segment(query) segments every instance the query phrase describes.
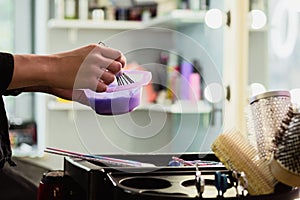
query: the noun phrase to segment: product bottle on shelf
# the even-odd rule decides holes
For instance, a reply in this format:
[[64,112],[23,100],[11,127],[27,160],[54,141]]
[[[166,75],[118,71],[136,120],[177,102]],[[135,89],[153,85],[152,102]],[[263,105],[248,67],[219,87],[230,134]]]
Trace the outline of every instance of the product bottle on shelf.
[[55,0],[55,9],[54,7],[55,11],[55,19],[62,20],[63,20],[65,15],[64,14],[65,7],[64,3],[65,3],[64,1],[66,0]]
[[78,11],[80,21],[81,20],[87,20],[88,18],[89,7],[89,3],[88,0],[79,0]]
[[189,100],[190,98],[190,89],[192,85],[190,83],[190,77],[193,71],[193,66],[190,62],[186,61],[182,61],[180,66],[181,80],[180,86],[181,84],[180,91],[180,98],[183,100]]
[[75,0],[65,0],[64,5],[64,18],[67,19],[77,19],[78,17],[78,2]]
[[193,63],[193,71],[190,76],[189,81],[191,85],[190,98],[191,101],[197,101],[201,100],[202,96],[202,92],[201,88],[203,85],[202,86],[201,72],[201,68],[199,62],[196,60],[194,60]]
[[167,66],[167,99],[171,100],[173,103],[176,98],[177,85],[178,65],[178,57],[176,54],[170,53],[169,56],[169,58]]
[[199,101],[201,97],[200,96],[200,77],[199,73],[194,71],[191,75],[190,74],[189,81],[191,86],[190,87],[191,89],[189,95],[190,95],[189,98],[191,102],[195,103]]

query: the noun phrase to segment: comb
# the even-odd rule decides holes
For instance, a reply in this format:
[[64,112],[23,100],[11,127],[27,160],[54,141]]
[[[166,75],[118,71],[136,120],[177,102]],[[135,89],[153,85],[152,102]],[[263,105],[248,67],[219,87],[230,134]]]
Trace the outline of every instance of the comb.
[[212,149],[215,154],[228,170],[237,171],[243,171],[248,179],[248,185],[247,189],[250,195],[259,195],[270,194],[274,192],[275,185],[277,182],[270,170],[268,162],[264,159],[260,159],[258,151],[251,145],[247,138],[242,135],[238,130],[233,129],[220,134],[212,144]]

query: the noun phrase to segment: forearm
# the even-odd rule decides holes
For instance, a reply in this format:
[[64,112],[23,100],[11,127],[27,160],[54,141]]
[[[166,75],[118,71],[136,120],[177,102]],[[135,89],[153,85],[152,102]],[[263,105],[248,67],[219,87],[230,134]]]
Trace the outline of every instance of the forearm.
[[29,87],[36,86],[47,86],[48,84],[48,80],[49,66],[53,65],[55,61],[54,57],[47,56],[35,55],[31,55],[27,54],[29,55],[14,55],[14,68],[13,77],[8,89],[13,89]]
[[17,90],[7,90],[5,94],[4,92],[4,95],[13,95],[15,96],[21,93],[26,92],[39,92],[54,95],[61,98],[68,100],[75,101],[86,105],[90,105],[89,104],[88,100],[83,90],[78,90],[54,88],[48,87],[38,86],[36,86],[31,87],[21,88]]

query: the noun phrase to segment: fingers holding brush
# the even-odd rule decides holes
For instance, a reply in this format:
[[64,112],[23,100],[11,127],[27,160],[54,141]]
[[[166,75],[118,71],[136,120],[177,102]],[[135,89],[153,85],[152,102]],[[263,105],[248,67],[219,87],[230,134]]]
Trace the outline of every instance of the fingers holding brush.
[[[108,85],[112,83],[115,79],[116,75],[120,73],[121,69],[124,67],[126,60],[124,55],[118,50],[114,49],[101,45],[95,45],[94,47],[86,57],[83,62],[80,70],[77,77],[78,83],[78,88],[88,88],[94,90],[98,92],[102,92],[106,91]],[[89,84],[84,84],[86,82]]]
[[123,68],[126,64],[126,59],[124,55],[123,55],[121,51],[111,48],[107,47],[104,48],[106,49],[103,49],[102,55],[107,58],[112,60],[121,64],[121,68]]
[[107,46],[102,42],[97,43],[99,44],[101,50],[101,54],[105,57],[112,60],[117,62],[121,64],[121,68],[123,68],[126,64],[126,58],[121,51],[113,48],[111,48]]

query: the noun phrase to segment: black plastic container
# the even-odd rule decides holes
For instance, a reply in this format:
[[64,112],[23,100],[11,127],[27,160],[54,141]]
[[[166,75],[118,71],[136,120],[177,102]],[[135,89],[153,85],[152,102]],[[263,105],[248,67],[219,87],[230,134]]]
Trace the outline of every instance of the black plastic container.
[[[140,161],[154,164],[158,167],[141,168],[137,167],[108,167],[98,163],[92,163],[87,161],[69,158],[65,158],[64,165],[65,176],[67,176],[80,188],[82,200],[98,200],[102,199],[117,200],[145,200],[149,199],[153,200],[190,199],[236,199],[265,200],[269,199],[276,200],[293,200],[299,197],[299,189],[288,187],[281,184],[277,185],[274,194],[255,196],[243,196],[237,197],[236,195],[218,196],[217,193],[207,196],[204,192],[201,197],[197,192],[195,185],[195,175],[196,169],[192,166],[182,166],[174,167],[168,166],[168,161],[174,156],[180,157],[186,160],[197,160],[219,161],[213,154],[184,154],[180,155],[170,154],[157,154],[155,155],[107,155],[113,157]],[[222,166],[200,166],[199,169],[204,176],[207,176],[205,183],[206,187],[214,188],[214,179],[210,177],[217,171],[227,174],[229,174],[228,170]]]

